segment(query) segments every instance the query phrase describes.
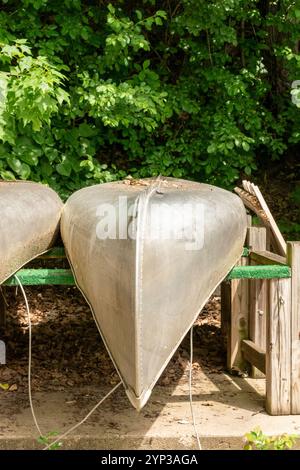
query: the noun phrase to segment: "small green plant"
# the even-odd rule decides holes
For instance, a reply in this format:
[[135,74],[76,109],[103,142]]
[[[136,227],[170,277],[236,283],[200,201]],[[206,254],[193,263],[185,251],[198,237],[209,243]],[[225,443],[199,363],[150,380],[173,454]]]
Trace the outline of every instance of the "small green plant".
[[52,438],[57,436],[59,432],[53,431],[41,436],[37,439],[38,443],[39,443],[46,447],[47,446],[49,446],[48,450],[57,450],[62,446],[62,442],[56,442],[52,444],[50,443],[51,439]]
[[258,427],[253,430],[245,435],[245,441],[244,450],[290,450],[295,445],[296,439],[299,437],[296,435],[283,434],[278,436],[266,436],[259,427]]

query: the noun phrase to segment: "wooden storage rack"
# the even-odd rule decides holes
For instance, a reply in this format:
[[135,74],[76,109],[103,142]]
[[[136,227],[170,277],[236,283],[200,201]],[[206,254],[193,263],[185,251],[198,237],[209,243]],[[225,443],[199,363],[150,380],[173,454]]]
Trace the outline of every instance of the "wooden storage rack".
[[[236,368],[242,371],[249,370],[253,377],[266,376],[266,410],[273,415],[300,414],[300,242],[287,242],[287,257],[276,255],[266,250],[267,239],[265,227],[248,227],[247,246],[242,257],[226,278],[221,287],[222,319],[222,329],[227,341],[227,366],[229,371]],[[75,284],[71,269],[32,269],[24,268],[17,272],[18,277],[23,285],[62,285],[71,286]],[[66,257],[63,247],[56,247],[39,258],[44,259],[57,259]],[[17,286],[16,278],[12,277],[3,284],[7,286]]]

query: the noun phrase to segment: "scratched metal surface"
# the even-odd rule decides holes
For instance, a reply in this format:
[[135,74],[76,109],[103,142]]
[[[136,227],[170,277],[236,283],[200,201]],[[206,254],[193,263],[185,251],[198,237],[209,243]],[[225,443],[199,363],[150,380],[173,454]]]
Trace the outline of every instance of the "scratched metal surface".
[[[101,335],[122,380],[131,403],[138,409],[145,405],[157,380],[204,305],[216,287],[227,274],[242,254],[246,231],[246,213],[241,200],[235,195],[219,188],[204,184],[169,178],[158,180],[146,180],[109,183],[83,189],[73,194],[64,207],[61,223],[61,230],[64,243],[77,283],[90,305]],[[116,228],[105,239],[102,232],[105,207],[109,213],[111,207],[115,210]],[[124,199],[125,195],[131,210],[124,220]],[[125,237],[128,227],[134,235]]]

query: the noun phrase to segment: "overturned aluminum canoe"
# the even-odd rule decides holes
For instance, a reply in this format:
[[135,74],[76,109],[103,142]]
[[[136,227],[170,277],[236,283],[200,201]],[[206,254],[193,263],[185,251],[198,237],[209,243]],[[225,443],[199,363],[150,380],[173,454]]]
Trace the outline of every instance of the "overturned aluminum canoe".
[[77,283],[90,305],[100,332],[112,359],[124,384],[128,397],[135,408],[141,409],[146,403],[157,380],[204,305],[214,290],[234,265],[241,255],[246,234],[246,213],[241,200],[235,195],[219,188],[204,184],[169,178],[160,180],[128,180],[94,186],[80,190],[72,195],[64,207],[61,223],[61,233]]
[[12,182],[0,181],[0,284],[2,283],[25,264],[51,247],[58,233],[61,213],[63,205],[58,195],[52,190],[46,186],[41,184],[31,182],[17,181]]

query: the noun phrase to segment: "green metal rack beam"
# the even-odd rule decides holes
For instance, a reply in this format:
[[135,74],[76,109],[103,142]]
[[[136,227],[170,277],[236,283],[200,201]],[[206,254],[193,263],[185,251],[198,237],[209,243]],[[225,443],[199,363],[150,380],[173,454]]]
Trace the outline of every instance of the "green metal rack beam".
[[[38,285],[69,285],[71,286],[75,284],[74,278],[70,269],[24,269],[19,270],[16,274],[23,285],[29,285],[33,286]],[[13,276],[3,283],[8,286],[17,286],[18,283],[14,276]]]
[[[73,275],[70,269],[22,269],[16,274],[23,285],[67,285],[71,286],[75,284]],[[257,266],[238,266],[233,268],[226,278],[227,280],[238,279],[262,279],[283,278],[287,278],[291,277],[291,271],[289,266],[285,265],[259,265]],[[12,277],[3,284],[7,286],[17,286],[16,278]]]
[[238,266],[234,267],[228,275],[226,279],[228,280],[237,279],[264,279],[283,278],[287,278],[291,277],[291,268],[287,265],[254,265],[252,266]]

